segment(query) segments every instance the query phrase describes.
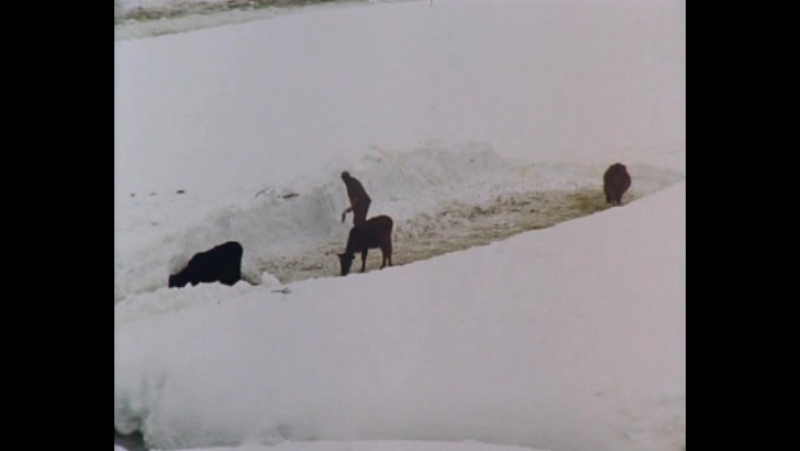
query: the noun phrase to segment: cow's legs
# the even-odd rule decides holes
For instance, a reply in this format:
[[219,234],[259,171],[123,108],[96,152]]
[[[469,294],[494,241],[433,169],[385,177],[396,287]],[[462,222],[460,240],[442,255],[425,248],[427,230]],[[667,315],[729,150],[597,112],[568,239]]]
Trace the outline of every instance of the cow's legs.
[[365,272],[365,267],[368,250],[366,247],[362,252],[362,256],[361,254],[362,260],[362,266],[361,271],[362,273]]
[[388,266],[392,266],[392,262],[391,258],[392,252],[392,248],[391,244],[388,244],[381,247],[382,255],[382,262],[381,269],[383,269],[387,264],[388,262]]

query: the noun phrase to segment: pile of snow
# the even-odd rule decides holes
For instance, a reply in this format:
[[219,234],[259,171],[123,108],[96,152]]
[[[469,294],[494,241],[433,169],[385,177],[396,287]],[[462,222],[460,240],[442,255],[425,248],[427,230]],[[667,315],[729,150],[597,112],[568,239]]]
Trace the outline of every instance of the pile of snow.
[[215,27],[187,33],[115,42],[115,202],[183,191],[209,202],[234,193],[252,195],[252,188],[266,183],[280,187],[295,179],[358,159],[369,149],[403,152],[432,141],[454,150],[468,143],[487,143],[502,156],[522,158],[532,163],[569,161],[604,165],[644,157],[682,155],[685,139],[685,39],[681,34],[685,19],[681,1],[667,0],[605,3],[570,0],[547,2],[437,0],[431,9],[423,2],[403,2],[319,9],[240,25]]
[[[163,289],[150,294],[152,303],[144,300],[115,311],[115,428],[124,434],[141,429],[149,446],[166,449],[325,440],[469,440],[561,450],[679,449],[685,439],[685,182],[640,201],[547,229],[518,235],[505,241],[406,266],[362,275],[297,282],[288,295],[242,284],[230,288],[215,284],[179,290]],[[155,314],[152,306],[170,307]]]

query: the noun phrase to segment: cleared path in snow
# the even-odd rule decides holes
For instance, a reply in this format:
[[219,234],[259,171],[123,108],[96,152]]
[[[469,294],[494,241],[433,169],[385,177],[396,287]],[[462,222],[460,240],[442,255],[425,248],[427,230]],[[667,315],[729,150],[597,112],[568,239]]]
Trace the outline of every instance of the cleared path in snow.
[[[394,224],[392,265],[398,266],[477,246],[486,245],[526,231],[550,227],[562,222],[592,214],[612,207],[606,204],[601,183],[594,187],[585,186],[572,190],[561,189],[540,191],[530,190],[499,194],[487,204],[478,204],[455,200],[433,212],[419,214],[401,224]],[[278,258],[257,260],[257,272],[273,274],[283,284],[311,278],[337,276],[339,272],[338,254],[345,250],[346,236],[339,240],[331,240],[310,250]],[[635,178],[635,184],[625,196],[621,207],[669,186],[684,178],[680,173],[646,166],[630,166]],[[371,249],[368,254],[366,272],[379,269],[381,262],[381,249]],[[359,273],[361,261],[358,253],[350,274]],[[250,276],[248,282],[259,285],[260,280]]]
[[[282,284],[313,278],[339,276],[338,254],[344,251],[353,216],[343,225],[339,218],[348,201],[339,171],[346,169],[362,181],[373,200],[368,217],[387,214],[394,219],[393,264],[398,266],[497,241],[525,231],[544,228],[609,208],[604,199],[601,176],[609,164],[532,163],[503,158],[486,145],[473,145],[456,151],[426,146],[410,152],[377,151],[357,160],[339,162],[321,173],[310,175],[283,186],[254,187],[212,204],[194,193],[129,197],[120,207],[117,232],[130,231],[116,244],[115,303],[135,293],[151,292],[166,286],[167,276],[183,267],[193,254],[230,240],[239,241],[245,249],[242,266],[244,280],[255,285],[274,283],[274,277]],[[631,203],[685,178],[681,171],[625,162],[634,181],[622,202]],[[380,250],[369,251],[367,271],[380,268]],[[360,270],[360,256],[354,270]]]

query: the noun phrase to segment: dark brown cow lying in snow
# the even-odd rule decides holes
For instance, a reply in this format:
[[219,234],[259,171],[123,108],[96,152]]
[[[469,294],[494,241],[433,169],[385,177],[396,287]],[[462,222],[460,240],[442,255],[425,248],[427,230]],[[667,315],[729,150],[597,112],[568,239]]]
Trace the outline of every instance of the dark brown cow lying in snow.
[[183,287],[190,283],[193,287],[199,283],[208,283],[219,282],[226,285],[232,286],[241,279],[241,264],[243,253],[243,247],[239,242],[230,241],[215,247],[207,251],[195,254],[184,269],[174,275],[169,275],[168,287]]
[[614,205],[621,205],[621,201],[623,194],[631,187],[631,178],[627,171],[626,167],[620,163],[615,163],[608,168],[604,175],[604,190],[607,203]]
[[391,237],[393,225],[392,219],[388,216],[384,215],[380,215],[372,218],[353,227],[349,234],[345,252],[338,255],[340,261],[341,275],[346,276],[350,271],[351,266],[357,252],[361,252],[362,265],[361,272],[365,272],[365,266],[368,249],[373,248],[380,248],[382,252],[382,261],[381,270],[387,265],[392,266],[391,258],[392,248]]

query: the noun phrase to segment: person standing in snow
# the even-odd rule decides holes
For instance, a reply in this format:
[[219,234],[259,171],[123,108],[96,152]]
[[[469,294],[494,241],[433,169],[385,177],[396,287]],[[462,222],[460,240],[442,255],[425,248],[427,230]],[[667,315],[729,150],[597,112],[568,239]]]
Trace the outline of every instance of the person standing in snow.
[[366,219],[367,214],[371,201],[360,181],[353,177],[345,170],[341,175],[342,179],[346,186],[347,192],[350,202],[350,206],[342,212],[342,222],[345,222],[347,212],[352,211],[354,215],[353,222],[354,226],[363,223]]

